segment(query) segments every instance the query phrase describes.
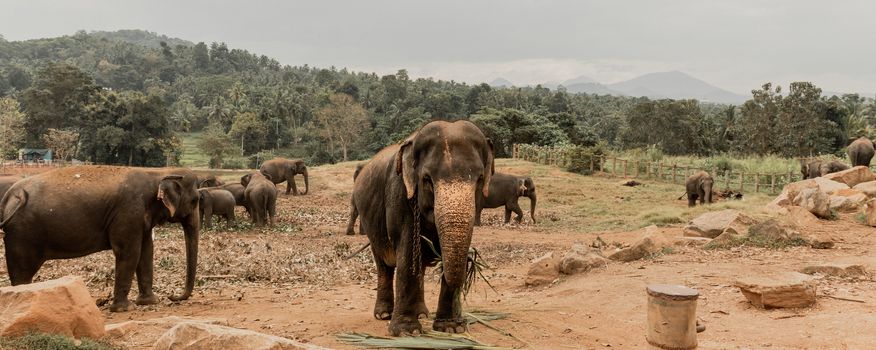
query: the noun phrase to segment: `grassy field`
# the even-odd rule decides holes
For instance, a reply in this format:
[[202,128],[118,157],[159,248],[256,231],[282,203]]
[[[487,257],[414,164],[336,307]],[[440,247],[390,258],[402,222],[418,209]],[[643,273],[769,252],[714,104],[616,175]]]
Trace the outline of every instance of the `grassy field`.
[[183,147],[182,155],[180,161],[180,165],[185,167],[206,168],[209,164],[209,159],[206,155],[202,153],[198,146],[202,132],[194,132],[192,133],[180,133],[179,135],[182,141]]
[[[536,164],[521,160],[497,159],[496,171],[531,176],[535,179],[539,198],[536,214],[540,227],[571,229],[581,233],[624,230],[630,230],[654,224],[659,226],[683,223],[707,211],[733,208],[754,215],[760,215],[760,209],[774,197],[764,194],[745,194],[744,200],[722,201],[706,207],[702,206],[688,208],[686,198],[678,199],[684,192],[684,185],[644,180],[641,186],[630,187],[621,185],[625,180],[621,178],[608,178],[600,176],[586,176],[569,173],[556,167]],[[524,211],[528,211],[529,201],[525,198],[521,198],[520,203]],[[721,190],[719,184],[716,189]]]

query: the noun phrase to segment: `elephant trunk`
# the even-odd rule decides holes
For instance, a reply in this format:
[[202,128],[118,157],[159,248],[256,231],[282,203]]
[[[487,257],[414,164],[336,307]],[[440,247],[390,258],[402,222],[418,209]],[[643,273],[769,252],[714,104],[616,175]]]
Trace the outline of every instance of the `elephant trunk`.
[[309,192],[309,177],[308,170],[305,168],[303,172],[303,176],[305,185],[305,190],[302,194],[301,192],[302,195],[310,193]]
[[537,201],[537,196],[535,191],[532,191],[529,197],[531,201],[531,205],[530,214],[533,223],[536,223],[535,213]]
[[468,254],[472,236],[475,208],[475,184],[460,181],[439,183],[436,185],[434,208],[435,222],[437,228],[442,258],[443,276],[449,287],[456,288],[461,288],[466,278]]
[[169,298],[173,301],[187,300],[192,294],[196,278],[197,262],[200,222],[199,214],[191,214],[186,221],[182,224],[185,236],[186,256],[186,277],[185,288],[183,294],[178,296],[172,296]]

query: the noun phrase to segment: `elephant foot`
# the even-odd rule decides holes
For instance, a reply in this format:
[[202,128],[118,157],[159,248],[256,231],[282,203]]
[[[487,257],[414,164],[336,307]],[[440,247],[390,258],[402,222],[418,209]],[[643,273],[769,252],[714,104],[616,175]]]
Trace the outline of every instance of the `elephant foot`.
[[416,314],[418,319],[427,319],[429,316],[429,311],[427,307],[424,302],[420,301],[415,307]]
[[355,235],[355,231],[353,229],[349,229],[346,231],[346,235]]
[[420,323],[417,319],[412,319],[408,317],[397,317],[393,318],[389,325],[389,331],[392,336],[409,335],[418,335],[423,333],[422,325]]
[[141,295],[135,300],[135,304],[138,305],[151,305],[158,304],[159,300],[155,295],[150,293],[149,295]]
[[393,303],[382,303],[378,301],[375,306],[374,311],[374,317],[378,320],[387,320],[391,319],[391,316],[393,312]]
[[452,333],[463,333],[467,331],[467,321],[464,319],[436,319],[433,324],[433,330],[441,332]]
[[126,299],[127,300],[119,301],[114,301],[109,308],[110,312],[125,312],[130,310],[132,305],[130,301]]

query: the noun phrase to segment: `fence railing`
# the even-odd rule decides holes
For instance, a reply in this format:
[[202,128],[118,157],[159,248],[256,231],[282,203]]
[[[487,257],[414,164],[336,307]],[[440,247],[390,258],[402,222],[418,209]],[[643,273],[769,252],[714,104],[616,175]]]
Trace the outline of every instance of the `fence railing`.
[[[673,183],[684,184],[687,177],[698,171],[706,171],[712,175],[716,186],[725,189],[743,192],[750,191],[775,194],[781,191],[786,184],[802,180],[802,174],[794,170],[790,170],[786,173],[747,172],[743,170],[720,170],[716,168],[709,169],[683,164],[634,160],[602,155],[597,155],[583,160],[584,164],[589,164],[590,173],[600,172],[608,176],[636,179],[646,179]],[[570,163],[569,154],[565,148],[555,147],[546,147],[514,144],[512,154],[513,158],[549,165],[564,167]]]

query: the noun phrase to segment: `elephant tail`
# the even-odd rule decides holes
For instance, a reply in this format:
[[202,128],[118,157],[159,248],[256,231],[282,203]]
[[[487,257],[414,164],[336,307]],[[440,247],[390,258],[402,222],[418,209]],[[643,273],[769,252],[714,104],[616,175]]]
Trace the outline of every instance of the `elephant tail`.
[[344,258],[344,260],[348,260],[358,255],[368,247],[370,246],[370,241],[363,246],[353,253],[352,253]]
[[687,191],[685,191],[681,196],[676,199],[679,200],[680,200],[684,198],[684,197],[687,193]]
[[1,233],[4,226],[12,219],[22,206],[23,207],[27,202],[28,194],[26,191],[22,189],[13,193],[11,191],[3,197],[4,201],[2,202],[3,206],[0,209],[0,216],[2,216],[2,210],[4,210],[6,206],[13,198],[17,199],[17,204],[9,214],[7,217],[3,218],[0,222],[0,231]]

